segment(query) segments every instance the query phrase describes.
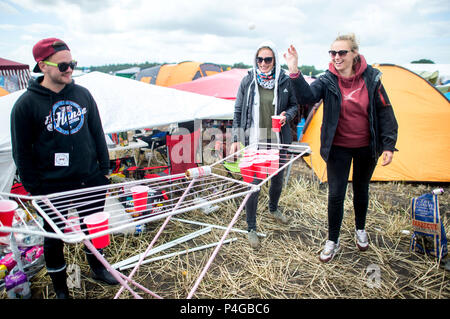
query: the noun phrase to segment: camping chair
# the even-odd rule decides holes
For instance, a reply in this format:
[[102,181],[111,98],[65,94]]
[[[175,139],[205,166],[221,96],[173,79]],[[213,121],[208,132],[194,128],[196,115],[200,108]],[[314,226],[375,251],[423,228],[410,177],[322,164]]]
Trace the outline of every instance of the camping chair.
[[[165,143],[167,158],[167,165],[154,167],[146,167],[140,170],[147,172],[142,176],[147,179],[184,173],[190,168],[194,168],[198,166],[197,156],[197,152],[199,151],[201,128],[195,129],[181,125],[176,129],[165,136]],[[163,169],[162,171],[154,173],[154,169]]]

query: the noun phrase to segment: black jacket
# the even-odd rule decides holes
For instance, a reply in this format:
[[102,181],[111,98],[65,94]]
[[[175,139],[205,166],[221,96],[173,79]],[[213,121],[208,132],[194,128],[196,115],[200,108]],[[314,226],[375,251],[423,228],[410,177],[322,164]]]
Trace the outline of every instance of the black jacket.
[[72,82],[60,92],[56,93],[40,85],[42,78],[31,80],[28,89],[16,102],[11,113],[11,137],[13,157],[21,180],[26,190],[33,194],[43,183],[74,183],[91,178],[95,175],[102,174],[107,175],[109,168],[109,156],[101,121],[96,103],[88,90]]
[[[370,141],[370,146],[373,158],[377,160],[384,150],[394,151],[398,132],[398,126],[391,103],[381,82],[381,72],[369,65],[362,75],[368,91],[369,99],[369,107],[368,111],[369,119]],[[341,105],[341,93],[339,88],[337,76],[327,70],[325,74],[309,85],[301,75],[297,78],[291,80],[297,99],[300,104],[313,104],[318,102],[323,98],[323,118],[321,130],[321,142],[320,153],[323,159],[327,161],[338,123]]]
[[[244,77],[241,82],[238,91],[235,103],[234,117],[233,122],[233,141],[241,141],[248,145],[248,137],[249,131],[252,121],[252,116],[256,84],[254,80],[252,71],[249,71],[249,74]],[[283,71],[280,75],[278,82],[278,107],[277,114],[281,114],[284,110],[286,113],[286,124],[281,128],[280,141],[281,144],[288,144],[292,143],[292,134],[288,122],[294,119],[297,113],[297,103],[289,78]]]

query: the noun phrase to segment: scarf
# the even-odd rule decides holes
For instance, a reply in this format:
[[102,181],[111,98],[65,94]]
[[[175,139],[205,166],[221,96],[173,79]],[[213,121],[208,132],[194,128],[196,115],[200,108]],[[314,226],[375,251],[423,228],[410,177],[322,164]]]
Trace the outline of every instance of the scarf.
[[266,89],[273,89],[275,85],[275,68],[273,68],[269,73],[265,73],[261,72],[257,67],[256,72],[256,77],[258,84],[262,87]]

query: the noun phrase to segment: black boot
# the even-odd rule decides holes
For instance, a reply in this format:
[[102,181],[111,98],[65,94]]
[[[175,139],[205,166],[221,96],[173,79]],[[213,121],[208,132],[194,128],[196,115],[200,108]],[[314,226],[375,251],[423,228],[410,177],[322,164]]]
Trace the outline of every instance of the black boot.
[[49,275],[52,281],[54,289],[57,299],[70,299],[69,291],[67,285],[67,280],[66,269],[56,272],[48,272]]
[[[87,260],[90,266],[91,270],[91,276],[93,279],[101,281],[109,285],[116,285],[120,283],[111,275],[111,274],[92,252],[86,249],[85,251]],[[99,250],[99,254],[103,255],[102,250]]]

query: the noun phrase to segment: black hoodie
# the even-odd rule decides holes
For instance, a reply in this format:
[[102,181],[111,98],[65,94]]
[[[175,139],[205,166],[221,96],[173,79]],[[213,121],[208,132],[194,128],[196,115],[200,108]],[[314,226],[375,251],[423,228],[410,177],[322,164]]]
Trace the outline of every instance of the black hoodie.
[[32,194],[44,183],[52,183],[66,185],[86,180],[101,173],[107,175],[109,167],[109,155],[97,106],[90,92],[85,88],[74,83],[68,84],[58,94],[40,85],[43,76],[35,80],[31,80],[28,89],[16,102],[11,113],[11,137],[13,157],[20,177],[25,189]]

